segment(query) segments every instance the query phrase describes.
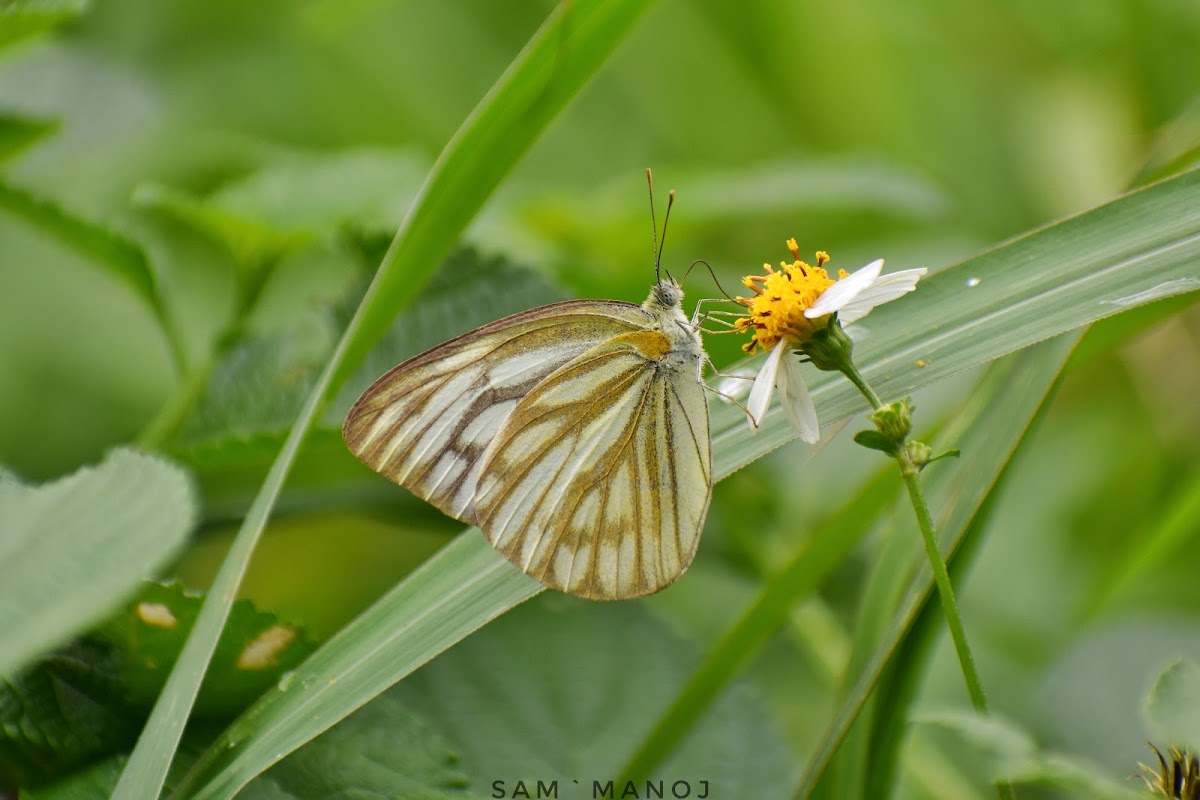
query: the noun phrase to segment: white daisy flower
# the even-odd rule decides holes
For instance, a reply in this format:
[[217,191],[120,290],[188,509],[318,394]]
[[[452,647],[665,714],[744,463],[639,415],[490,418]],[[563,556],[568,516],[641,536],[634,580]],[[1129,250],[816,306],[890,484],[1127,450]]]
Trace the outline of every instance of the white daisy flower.
[[[898,298],[914,289],[919,279],[928,272],[923,267],[882,275],[884,260],[878,259],[851,274],[842,271],[838,280],[831,279],[823,266],[830,258],[822,251],[817,252],[817,266],[799,260],[795,239],[787,242],[794,259],[793,263],[782,262],[780,272],[765,264],[766,275],[747,276],[742,282],[757,294],[751,298],[737,298],[749,311],[736,323],[739,330],[752,331],[753,339],[743,348],[751,354],[760,347],[770,353],[755,379],[747,404],[753,424],[756,428],[766,414],[774,389],[780,389],[783,410],[804,442],[815,443],[820,437],[815,407],[805,385],[798,359],[786,357],[793,352],[805,352],[816,333],[828,330],[835,315],[840,324],[860,320],[877,306]],[[845,340],[848,356],[849,338]]]

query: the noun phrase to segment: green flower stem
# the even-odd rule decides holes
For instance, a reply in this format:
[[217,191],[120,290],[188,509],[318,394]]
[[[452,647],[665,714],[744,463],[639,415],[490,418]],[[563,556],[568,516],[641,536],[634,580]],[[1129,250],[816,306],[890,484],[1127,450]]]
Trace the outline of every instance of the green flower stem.
[[842,371],[846,376],[867,399],[873,410],[878,410],[884,405],[880,399],[854,366],[847,358],[842,366]]
[[[989,712],[988,705],[972,652],[968,643],[950,578],[938,545],[934,524],[919,479],[920,470],[911,464],[902,449],[897,459],[917,520],[927,555],[970,699],[976,711],[986,716]],[[884,405],[847,357],[841,365],[842,372],[868,400],[874,410],[878,410]],[[1006,782],[1000,782],[995,785],[1001,800],[1014,800],[1013,788]]]
[[971,700],[976,710],[984,714],[988,713],[988,707],[973,655],[967,642],[964,628],[946,566],[939,549],[932,519],[917,474],[904,470],[904,481],[911,499],[940,598]]

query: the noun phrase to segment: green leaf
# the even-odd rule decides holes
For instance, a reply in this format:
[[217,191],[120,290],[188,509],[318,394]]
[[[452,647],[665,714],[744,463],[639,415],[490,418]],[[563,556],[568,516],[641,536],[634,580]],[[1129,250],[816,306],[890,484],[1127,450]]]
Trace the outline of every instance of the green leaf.
[[187,363],[184,352],[161,296],[155,276],[141,247],[117,232],[69,213],[55,204],[0,180],[0,208],[45,233],[55,242],[74,251],[130,288],[154,315],[162,330],[177,366]]
[[398,700],[386,696],[378,698],[250,783],[239,796],[249,798],[264,797],[300,800],[317,797],[365,796],[448,800],[471,797],[466,790],[468,779],[458,766],[459,756],[442,737]]
[[1030,735],[1013,723],[994,716],[984,717],[968,711],[949,710],[924,712],[914,719],[919,724],[943,728],[969,744],[983,757],[992,780],[1005,780],[1019,784],[1031,784],[1069,791],[1075,796],[1106,800],[1146,800],[1146,793],[1127,780],[1121,781],[1109,776],[1108,772],[1081,760],[1044,751],[1038,747]]
[[0,208],[19,217],[47,233],[56,241],[75,250],[108,271],[127,285],[153,310],[158,311],[161,304],[154,276],[141,248],[122,236],[108,229],[74,216],[54,204],[0,181]]
[[195,512],[188,479],[180,469],[160,459],[125,449],[111,451],[99,466],[82,469],[67,477],[39,487],[28,487],[0,475],[0,558],[5,566],[5,579],[0,585],[0,675],[11,675],[27,661],[65,640],[116,607],[143,580],[169,560],[183,544],[193,524]]
[[961,457],[961,450],[957,448],[952,448],[933,456],[926,462],[926,466],[940,460],[948,458],[954,458],[956,459]]
[[253,276],[285,255],[301,248],[313,240],[311,233],[302,230],[280,231],[261,221],[246,218],[209,203],[205,199],[172,187],[151,183],[141,184],[135,191],[133,201],[136,206],[156,211],[203,232],[225,245],[233,256],[237,265]]
[[394,233],[424,180],[429,166],[425,158],[409,152],[368,149],[289,159],[279,164],[270,165],[223,186],[203,200],[204,205],[241,219],[253,221],[281,234],[305,233],[315,237],[329,236],[348,226],[357,231]]
[[476,630],[506,610],[539,593],[544,588],[499,557],[476,531],[457,538],[323,646],[296,671],[297,679],[286,687],[277,687],[243,714],[202,757],[175,792],[182,797],[221,797],[231,795],[275,761],[279,753],[291,753],[428,661],[430,651],[439,653],[462,638],[464,630]]
[[[616,772],[641,734],[650,727],[699,656],[696,649],[636,604],[594,604],[545,594],[488,626],[398,686],[393,692],[434,724],[453,742],[478,788],[503,780],[511,794],[517,781],[557,780],[561,788],[580,784],[561,796],[589,796],[592,780],[617,780]],[[673,758],[652,773],[631,776],[645,797],[645,781],[664,781],[668,789],[675,780],[689,780],[694,794],[702,793],[698,780],[708,781],[710,797],[779,797],[787,787],[792,759],[762,697],[746,684],[733,684],[707,713]],[[635,663],[637,680],[625,679]]]
[[[340,388],[449,252],[471,218],[521,156],[602,63],[650,3],[645,0],[580,0],[558,6],[465,122],[438,159],[326,369],[301,412],[228,553],[194,629],[113,795],[120,800],[158,796],[231,602],[276,499],[306,435],[328,399]],[[534,593],[539,585],[521,575],[522,580],[504,579],[504,590],[481,595],[488,602],[472,605],[483,614],[473,620],[470,613],[449,626],[439,616],[434,637],[408,650],[424,658],[430,645],[438,650]],[[279,729],[295,739],[290,747],[275,751],[268,759],[298,747],[386,687],[367,682],[350,687],[367,696],[349,705],[341,702],[327,724],[310,718],[302,727]],[[459,574],[446,588],[453,594],[483,587]],[[419,629],[429,621],[428,604],[433,593],[415,602],[422,610],[413,621]],[[245,773],[232,779],[240,786],[267,766],[249,761]],[[403,605],[414,601],[406,592],[399,592]],[[418,571],[405,584],[418,583]],[[451,639],[438,647],[443,632]],[[390,683],[404,675],[397,669]],[[498,560],[489,552],[490,564]]]
[[48,30],[83,14],[91,4],[86,0],[10,0],[0,5],[0,49],[24,39]]
[[[207,454],[252,455],[253,451],[235,445],[251,441],[267,446],[270,458],[275,456],[335,345],[336,333],[347,321],[325,311],[305,313],[286,328],[266,335],[242,339],[225,354],[213,370],[205,395],[171,449],[180,455],[201,447]],[[439,343],[498,318],[563,298],[560,292],[534,271],[498,257],[485,258],[472,249],[461,249],[450,256],[412,306],[399,316],[321,422],[322,426],[340,433],[343,416],[355,399],[374,379],[405,359]]]
[[112,754],[131,745],[143,716],[128,702],[115,654],[112,649],[98,642],[83,641],[42,659],[12,680],[0,682],[0,786],[32,786],[57,778],[97,758]]
[[[466,791],[468,779],[458,766],[459,757],[441,736],[395,698],[381,697],[255,779],[238,796],[244,800],[302,800],[333,797],[370,797],[421,798],[425,800],[451,800],[473,796]],[[32,792],[22,787],[22,796],[35,800],[107,800],[116,784],[125,759],[110,758],[58,782]]]
[[864,447],[882,452],[890,456],[896,455],[899,451],[896,441],[877,430],[863,430],[856,433],[853,438],[855,442]]
[[[201,596],[185,593],[180,586],[147,583],[122,612],[110,618],[87,640],[41,659],[11,682],[0,684],[0,785],[31,786],[58,777],[94,759],[132,746],[146,709],[154,702],[200,607]],[[256,610],[248,600],[236,602],[197,703],[196,714],[225,720],[243,709],[266,689],[289,679],[288,672],[316,648],[300,629],[280,623],[274,615]]]
[[[204,716],[227,718],[241,711],[267,689],[273,686],[315,650],[315,645],[299,627],[281,621],[274,614],[256,609],[250,600],[239,600],[233,607],[197,700],[195,713]],[[113,646],[131,702],[144,708],[149,707],[158,695],[194,623],[202,602],[202,594],[185,592],[179,584],[148,583],[126,609],[106,622],[97,633]]]
[[440,261],[450,252],[459,235],[497,185],[592,74],[596,72],[632,26],[652,4],[651,0],[586,0],[558,6],[460,128],[436,162],[413,208],[408,213],[345,339],[345,353],[331,372],[331,383],[336,387],[359,365],[400,309],[408,306]]
[[172,445],[173,449],[180,450],[203,446],[211,450],[222,442],[250,440],[272,433],[271,456],[276,453],[287,429],[296,416],[317,379],[335,340],[334,322],[327,313],[314,312],[301,314],[284,329],[269,334],[242,338],[228,349],[213,368],[205,394]]
[[1151,729],[1159,740],[1165,745],[1200,753],[1200,666],[1193,661],[1181,659],[1173,663],[1159,675],[1146,700],[1145,714]]
[[340,431],[345,414],[356,399],[375,379],[401,362],[442,342],[497,319],[534,307],[565,299],[564,293],[531,268],[499,256],[485,256],[472,248],[462,248],[452,253],[438,269],[410,306],[397,316],[382,338],[367,355],[362,365],[346,383],[324,419],[324,423]]
[[[285,514],[328,507],[331,502],[349,501],[361,512],[370,500],[394,510],[399,503],[412,510],[424,509],[426,518],[438,519],[438,512],[395,489],[394,485],[380,481],[349,452],[339,430],[317,429],[310,435],[279,500],[279,510]],[[237,520],[244,516],[254,497],[255,487],[261,484],[280,449],[285,433],[278,431],[241,437],[232,435],[170,449],[170,456],[189,469],[197,482],[206,519],[217,521]]]
[[99,762],[45,787],[38,787],[32,790],[23,786],[20,795],[23,800],[106,800],[110,797],[125,762],[124,757],[114,757]]
[[56,120],[48,120],[14,115],[0,112],[0,165],[9,160],[44,137],[58,130],[59,124]]
[[265,167],[202,197],[156,183],[144,183],[135,190],[133,203],[168,215],[225,244],[240,265],[253,269],[274,261],[313,242],[333,237],[346,227],[361,231],[395,230],[416,193],[427,168],[420,158],[406,153],[366,150],[309,158],[293,157],[281,163]]

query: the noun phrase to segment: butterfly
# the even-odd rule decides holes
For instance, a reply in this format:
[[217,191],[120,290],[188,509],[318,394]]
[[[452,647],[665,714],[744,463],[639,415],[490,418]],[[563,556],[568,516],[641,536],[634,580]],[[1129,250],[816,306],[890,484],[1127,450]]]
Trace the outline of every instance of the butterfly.
[[364,464],[455,518],[477,527],[500,554],[527,574],[551,588],[591,599],[627,599],[657,592],[675,581],[693,561],[711,496],[712,472],[708,406],[700,371],[706,358],[697,325],[682,312],[683,289],[671,276],[659,277],[644,304],[599,300],[565,301],[525,311],[480,327],[401,363],[374,382],[350,409],[342,431],[349,448]]

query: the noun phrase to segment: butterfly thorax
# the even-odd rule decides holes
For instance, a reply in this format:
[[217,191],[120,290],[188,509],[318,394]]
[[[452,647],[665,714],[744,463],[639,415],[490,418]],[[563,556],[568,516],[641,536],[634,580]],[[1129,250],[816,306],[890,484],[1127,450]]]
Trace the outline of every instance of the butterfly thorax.
[[642,306],[654,320],[653,328],[658,331],[667,339],[668,348],[661,359],[675,365],[682,362],[695,363],[705,356],[699,332],[682,311],[683,290],[672,278],[668,277],[654,285],[647,299]]

